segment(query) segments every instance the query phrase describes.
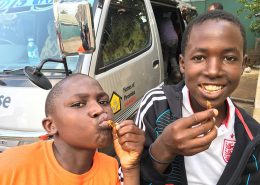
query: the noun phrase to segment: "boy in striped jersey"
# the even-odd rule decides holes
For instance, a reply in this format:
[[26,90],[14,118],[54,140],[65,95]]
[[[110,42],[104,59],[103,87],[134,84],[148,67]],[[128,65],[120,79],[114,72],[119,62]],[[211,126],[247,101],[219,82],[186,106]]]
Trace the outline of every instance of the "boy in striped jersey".
[[259,167],[260,151],[260,125],[243,110],[237,107],[229,97],[238,85],[243,71],[246,58],[246,40],[245,31],[239,20],[232,15],[224,11],[215,10],[201,15],[189,24],[184,33],[182,41],[180,60],[180,68],[185,80],[176,85],[164,86],[150,90],[143,98],[136,119],[136,124],[146,132],[146,139],[145,148],[141,160],[141,173],[142,185],[148,184],[157,185],[171,184],[178,185],[198,185],[251,184],[255,185],[260,184],[260,171]]

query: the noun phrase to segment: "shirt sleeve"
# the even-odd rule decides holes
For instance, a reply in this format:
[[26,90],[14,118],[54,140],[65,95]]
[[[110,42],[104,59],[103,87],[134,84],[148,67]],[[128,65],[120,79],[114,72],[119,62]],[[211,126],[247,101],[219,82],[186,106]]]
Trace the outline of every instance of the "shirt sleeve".
[[153,162],[150,156],[148,151],[150,146],[155,140],[158,137],[159,133],[157,129],[156,122],[156,107],[154,103],[154,99],[159,99],[156,93],[156,96],[151,95],[155,92],[151,92],[150,94],[145,95],[141,103],[136,117],[135,124],[140,128],[145,131],[145,144],[140,163],[141,169],[141,184],[143,185],[158,184],[164,184],[165,180],[167,179],[167,175],[161,174],[153,167]]

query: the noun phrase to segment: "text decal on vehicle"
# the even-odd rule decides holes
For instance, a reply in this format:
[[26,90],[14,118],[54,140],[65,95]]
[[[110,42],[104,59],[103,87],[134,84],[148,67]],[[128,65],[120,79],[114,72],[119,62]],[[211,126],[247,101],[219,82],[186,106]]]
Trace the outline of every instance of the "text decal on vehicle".
[[5,97],[2,95],[0,95],[0,107],[7,108],[8,108],[11,102],[11,97],[7,97],[9,96]]

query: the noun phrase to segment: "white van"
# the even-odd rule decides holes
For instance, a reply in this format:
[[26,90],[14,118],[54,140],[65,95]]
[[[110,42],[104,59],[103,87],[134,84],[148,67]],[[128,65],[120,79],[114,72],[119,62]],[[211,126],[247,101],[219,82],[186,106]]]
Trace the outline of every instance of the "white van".
[[[145,92],[154,87],[163,84],[164,79],[163,59],[159,34],[155,17],[157,11],[173,11],[173,18],[178,30],[179,42],[184,29],[184,24],[177,2],[168,0],[90,0],[86,4],[91,5],[91,12],[76,17],[75,8],[85,0],[63,1],[54,0],[57,4],[53,5],[53,0],[38,1],[25,0],[21,1],[10,0],[0,4],[0,151],[13,146],[20,145],[38,140],[39,136],[45,133],[42,127],[41,122],[45,115],[44,110],[45,98],[51,87],[61,79],[72,73],[80,73],[87,74],[98,80],[104,89],[111,96],[110,101],[115,117],[115,121],[126,119],[134,115]],[[80,17],[88,20],[88,30],[95,38],[89,38],[87,45],[94,47],[81,48],[82,29],[78,19]],[[93,31],[91,24],[93,22]]]

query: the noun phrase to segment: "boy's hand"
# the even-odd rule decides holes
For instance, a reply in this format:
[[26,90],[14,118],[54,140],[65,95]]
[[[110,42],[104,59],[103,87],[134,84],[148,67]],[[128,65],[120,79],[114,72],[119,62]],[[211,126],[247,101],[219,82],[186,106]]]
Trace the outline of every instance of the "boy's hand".
[[118,157],[119,157],[122,168],[123,169],[128,170],[136,167],[139,166],[139,162],[144,145],[145,139],[144,132],[137,127],[132,120],[126,120],[120,123],[120,127],[117,131],[115,126],[113,130],[114,147]]
[[160,136],[156,140],[152,147],[152,153],[155,158],[162,161],[170,161],[177,155],[190,156],[198,153],[208,149],[211,143],[217,136],[217,130],[215,127],[215,116],[217,116],[218,112],[216,109],[210,109],[200,112],[196,113],[188,117],[181,118],[170,124],[165,128]]

